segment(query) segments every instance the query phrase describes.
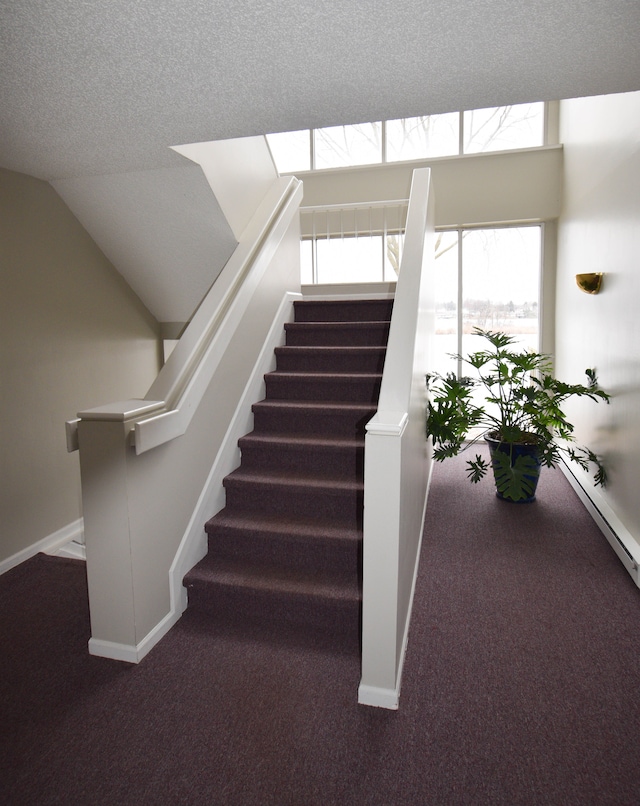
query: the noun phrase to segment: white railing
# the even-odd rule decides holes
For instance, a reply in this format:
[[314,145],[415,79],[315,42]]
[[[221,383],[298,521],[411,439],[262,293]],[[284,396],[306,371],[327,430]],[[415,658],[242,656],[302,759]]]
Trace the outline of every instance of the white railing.
[[279,329],[273,327],[274,318],[289,316],[291,292],[299,291],[300,230],[298,213],[303,187],[295,178],[277,178],[243,233],[237,248],[206,297],[144,400],[125,401],[78,413],[78,420],[68,423],[69,448],[79,447],[92,636],[88,646],[91,653],[137,663],[179,618],[187,603],[181,583],[184,573],[203,556],[206,547],[203,523],[193,519],[213,487],[221,487],[222,477],[235,467],[237,449],[229,435],[239,422],[238,407],[250,418],[250,403],[245,390],[268,369],[255,370],[260,361],[272,360],[264,346]]
[[387,251],[389,236],[396,236],[398,251],[396,258],[398,266],[402,252],[408,205],[408,199],[392,200],[305,207],[301,208],[301,230],[303,240],[311,241],[311,283],[318,284],[319,272],[318,243],[327,240],[363,239],[373,237],[381,237],[380,276],[376,276],[375,269],[371,267],[372,276],[367,276],[366,281],[382,280],[385,276],[385,264],[388,260]]
[[[277,246],[298,209],[302,195],[302,184],[293,177],[276,180],[244,232],[237,248],[193,318],[144,400],[162,400],[165,411],[140,421],[135,426],[135,447],[138,455],[179,436],[185,432],[227,348],[235,329],[239,325],[249,300],[270,262]],[[270,240],[265,243],[266,234],[270,233]]]
[[433,200],[429,168],[414,171],[408,214],[403,257],[398,280],[377,413],[366,426],[364,513],[362,673],[359,691],[359,703],[397,709],[423,526],[431,464],[431,454],[426,437],[426,392],[425,377],[434,325],[433,272],[434,248]]
[[300,208],[302,237],[340,237],[403,232],[405,230],[408,206],[408,199],[401,199],[360,203],[337,204]]

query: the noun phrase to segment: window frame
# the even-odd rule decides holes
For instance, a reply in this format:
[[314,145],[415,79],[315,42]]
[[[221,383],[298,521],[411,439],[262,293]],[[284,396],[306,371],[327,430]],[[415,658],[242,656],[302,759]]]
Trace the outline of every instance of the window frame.
[[[498,230],[532,228],[539,228],[540,246],[538,273],[537,329],[536,349],[539,353],[544,350],[544,311],[545,289],[545,264],[546,222],[542,221],[487,223],[471,226],[445,226],[436,228],[436,232],[457,232],[457,288],[456,311],[456,354],[461,355],[463,351],[462,341],[464,333],[464,291],[463,274],[464,270],[463,259],[463,233],[468,232],[486,230]],[[462,362],[460,358],[457,362],[457,378],[462,377]]]
[[[524,104],[514,104],[506,106],[530,106],[536,103],[543,103],[542,141],[539,145],[504,149],[497,149],[493,151],[474,151],[466,152],[464,148],[465,131],[464,126],[465,114],[482,110],[461,110],[457,112],[458,118],[458,149],[456,153],[435,157],[427,157],[404,160],[388,160],[387,147],[387,120],[375,121],[369,121],[358,124],[347,124],[342,128],[380,123],[381,127],[381,160],[370,163],[355,163],[341,166],[320,168],[316,167],[316,128],[296,130],[300,132],[307,132],[309,142],[310,168],[297,171],[287,171],[283,173],[304,173],[325,171],[346,170],[368,166],[381,165],[396,165],[405,162],[428,161],[466,156],[475,156],[483,154],[492,154],[510,151],[526,150],[530,148],[541,148],[546,146],[550,143],[549,130],[550,111],[548,102],[532,102]],[[269,135],[265,135],[273,158],[273,151],[269,145]],[[338,127],[319,127],[323,128],[340,128]],[[498,109],[507,107],[494,107]]]

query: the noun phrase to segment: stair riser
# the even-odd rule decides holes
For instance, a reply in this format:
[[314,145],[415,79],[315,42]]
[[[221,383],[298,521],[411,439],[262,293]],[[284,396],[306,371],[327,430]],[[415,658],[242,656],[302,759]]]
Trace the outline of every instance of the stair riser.
[[379,373],[383,372],[386,348],[365,348],[346,351],[336,348],[327,348],[316,350],[312,348],[295,348],[284,346],[275,349],[277,370],[287,372],[318,372],[341,373]]
[[294,302],[295,316],[295,322],[325,322],[358,321],[377,322],[390,320],[393,304],[393,300],[361,300],[356,302],[352,301],[304,301]]
[[188,588],[189,605],[210,613],[214,619],[220,619],[222,623],[240,623],[245,627],[280,633],[288,628],[302,627],[309,632],[318,630],[335,636],[338,643],[342,644],[346,638],[357,648],[360,629],[360,603],[352,601],[318,599],[309,597],[281,595],[277,592],[237,588],[221,585],[210,584],[205,586],[191,584]]
[[363,493],[353,491],[325,491],[310,487],[297,486],[291,489],[275,488],[265,488],[247,483],[235,483],[226,478],[225,482],[227,510],[240,512],[282,516],[303,517],[311,517],[331,523],[361,529],[362,523]]
[[263,408],[253,406],[254,418],[254,430],[269,433],[280,433],[310,436],[314,435],[322,437],[327,436],[343,437],[355,439],[363,437],[365,432],[365,426],[375,412],[373,408],[367,415],[361,414],[354,415],[350,413],[339,414],[329,413],[320,413],[311,410],[285,409],[276,410]]
[[242,467],[248,470],[295,473],[311,473],[321,478],[330,478],[353,481],[362,480],[364,463],[364,448],[351,450],[330,450],[298,449],[291,447],[278,446],[273,448],[260,446],[241,447],[242,457]]
[[324,323],[289,323],[285,325],[287,346],[370,346],[381,347],[386,346],[388,339],[389,325],[385,323],[375,324],[365,328],[340,327],[339,325],[328,325]]
[[288,376],[284,377],[268,373],[265,377],[267,399],[278,400],[341,401],[339,402],[377,403],[379,396],[381,381],[381,377],[361,379],[353,376],[348,376],[344,379],[326,378],[308,378],[302,374],[299,378]]
[[209,535],[208,539],[209,553],[213,564],[217,560],[242,562],[248,565],[265,563],[278,566],[286,570],[296,570],[306,574],[322,573],[350,575],[352,580],[359,577],[361,542],[356,540],[309,539],[303,535],[298,538],[288,537],[261,532],[257,521],[255,531],[243,530],[213,525],[207,529]]

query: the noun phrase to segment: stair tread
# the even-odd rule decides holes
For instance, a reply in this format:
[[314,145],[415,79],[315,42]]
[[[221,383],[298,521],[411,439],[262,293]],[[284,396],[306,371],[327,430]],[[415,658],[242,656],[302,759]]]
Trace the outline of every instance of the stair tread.
[[285,330],[294,330],[298,329],[303,330],[320,328],[329,330],[336,329],[350,329],[354,330],[359,329],[382,328],[389,327],[390,320],[352,321],[335,321],[329,320],[327,321],[315,321],[289,322],[285,323]]
[[250,566],[243,562],[213,557],[209,563],[202,562],[188,573],[188,584],[192,585],[196,583],[211,584],[268,592],[276,590],[283,594],[303,596],[314,599],[328,599],[358,602],[360,598],[360,585],[351,574],[317,574],[265,564]]
[[315,410],[318,414],[329,413],[338,413],[342,412],[349,413],[354,413],[376,411],[376,405],[369,403],[355,403],[347,401],[325,401],[317,402],[310,400],[272,400],[266,399],[253,404],[253,408],[294,409],[302,409]]
[[376,352],[379,353],[386,351],[386,346],[370,345],[283,345],[275,348],[276,355],[280,353],[331,353],[354,354],[360,353],[369,354]]
[[253,431],[239,439],[238,443],[241,448],[246,445],[275,446],[286,449],[297,450],[326,450],[331,451],[338,450],[345,451],[360,450],[364,448],[364,437],[358,438],[346,438],[332,437],[287,435],[275,433]]
[[320,490],[339,492],[360,491],[364,489],[364,481],[357,481],[328,478],[311,474],[307,475],[289,473],[247,470],[241,466],[224,478],[225,486],[238,483],[277,487],[290,489],[295,488],[312,488]]
[[366,371],[361,372],[347,371],[343,372],[329,371],[315,371],[275,370],[265,374],[265,378],[275,377],[280,378],[289,378],[297,380],[303,379],[307,380],[332,381],[346,382],[353,381],[374,381],[382,378],[382,373]]
[[318,523],[318,519],[267,514],[244,513],[224,508],[205,524],[205,529],[210,532],[217,527],[232,529],[254,531],[275,536],[294,537],[303,537],[310,540],[338,540],[358,542],[362,540],[362,528],[352,527],[322,522]]

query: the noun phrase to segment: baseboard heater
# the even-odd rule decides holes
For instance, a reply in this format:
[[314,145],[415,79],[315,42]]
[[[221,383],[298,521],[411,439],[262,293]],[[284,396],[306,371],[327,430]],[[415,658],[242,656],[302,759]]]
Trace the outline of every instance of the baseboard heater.
[[[635,539],[615,516],[613,512],[606,514],[610,507],[603,501],[599,504],[594,498],[593,494],[589,494],[567,464],[563,462],[559,465],[567,479],[627,570],[638,587],[640,587],[640,547]],[[598,493],[594,491],[595,495],[600,497]]]

